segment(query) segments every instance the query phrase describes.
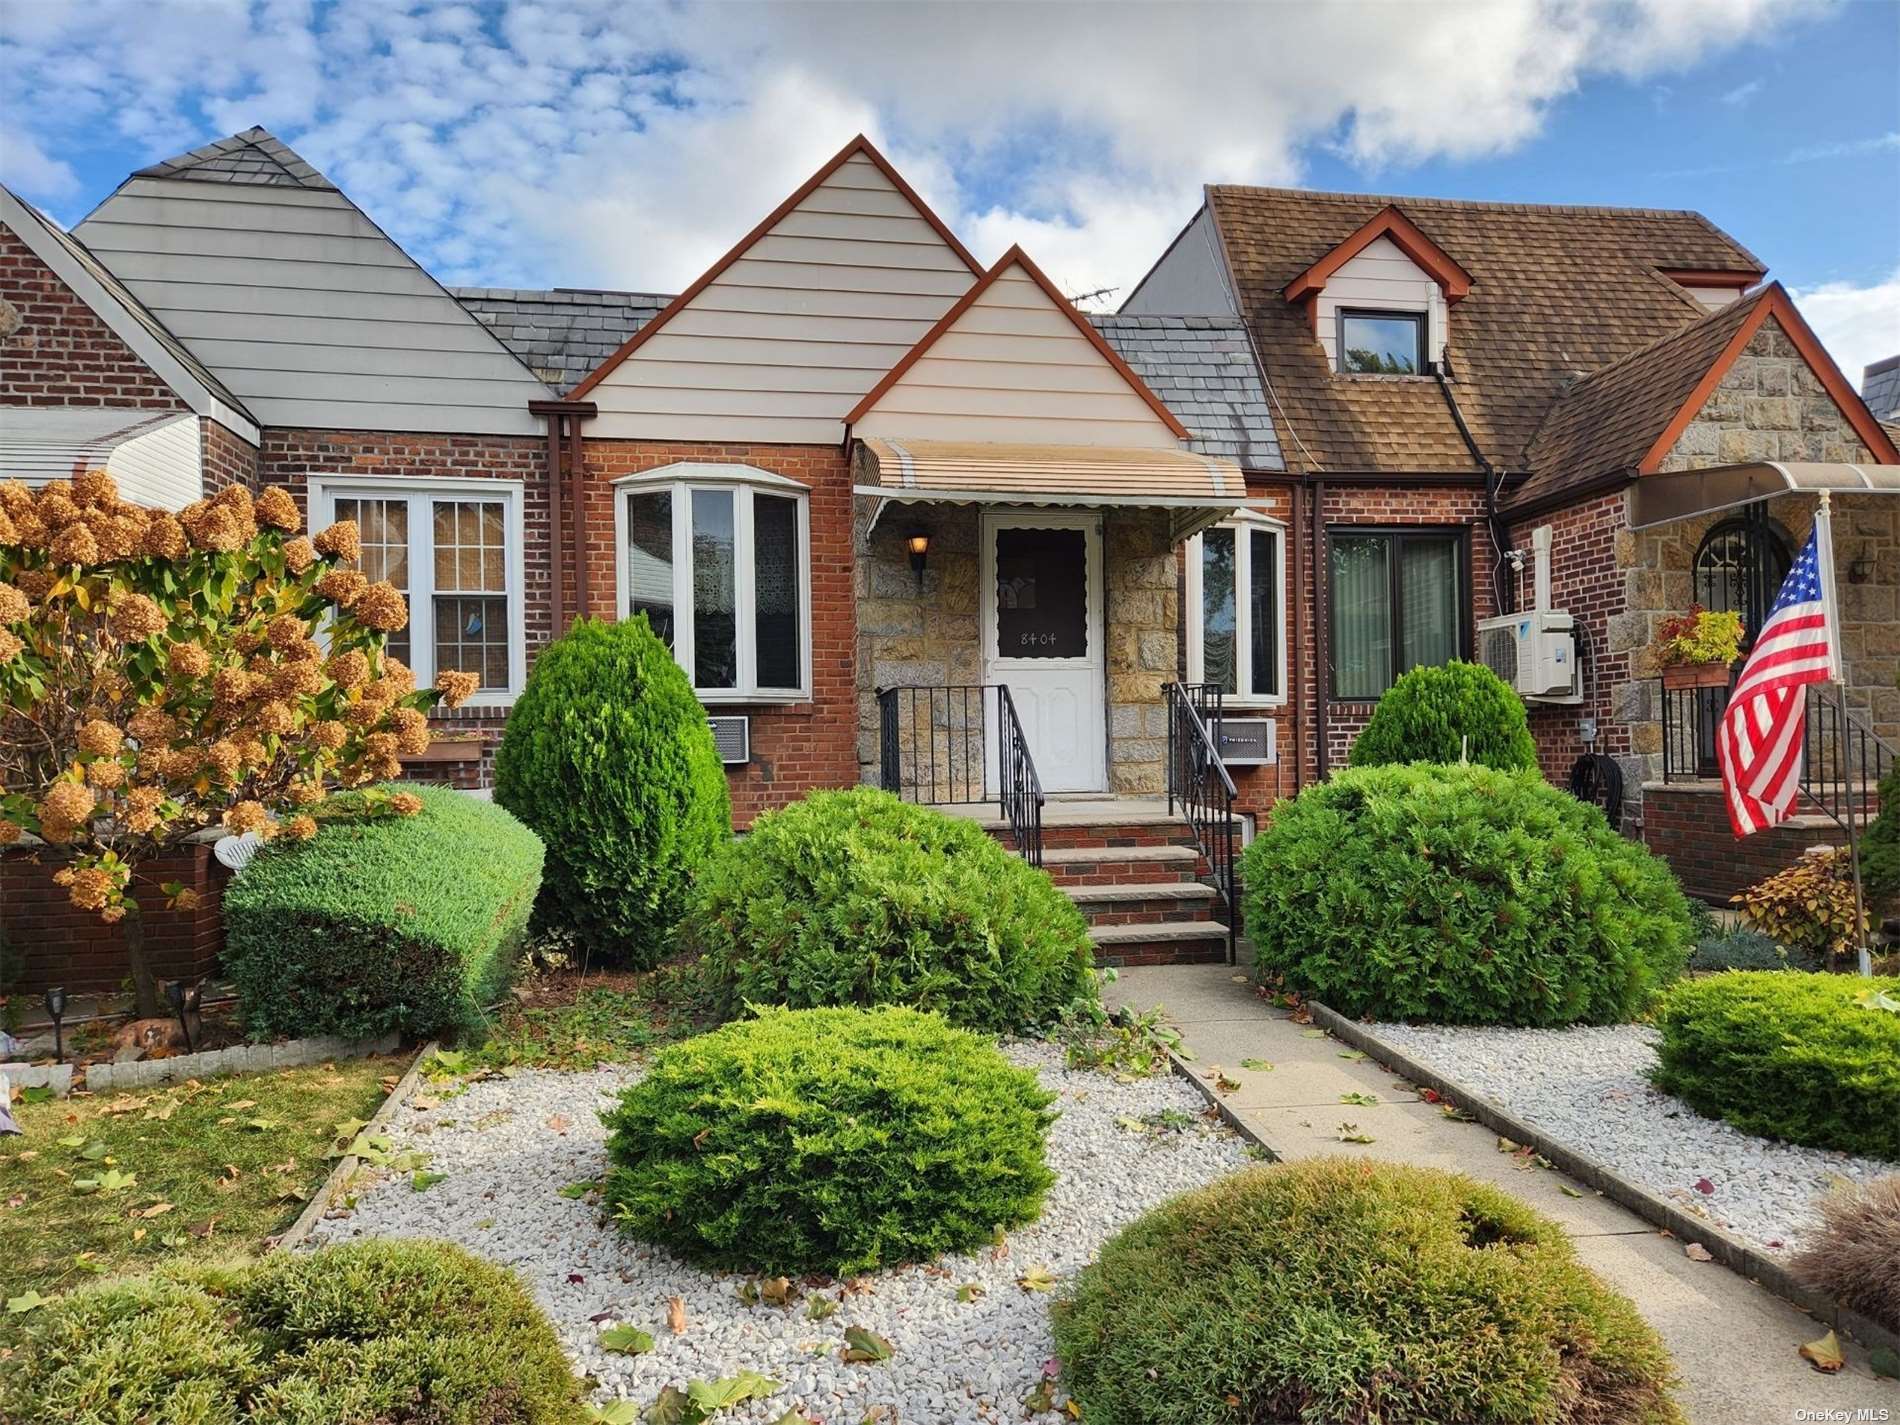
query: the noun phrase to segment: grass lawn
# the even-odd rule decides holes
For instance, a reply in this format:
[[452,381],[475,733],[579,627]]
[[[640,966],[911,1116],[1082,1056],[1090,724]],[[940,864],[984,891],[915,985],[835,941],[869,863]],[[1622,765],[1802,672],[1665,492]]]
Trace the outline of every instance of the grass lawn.
[[655,973],[597,973],[586,975],[556,972],[525,981],[514,1002],[500,1011],[480,1046],[445,1056],[449,1063],[470,1068],[540,1068],[582,1070],[638,1058],[646,1049],[697,1030],[690,1012],[668,1003],[671,986],[657,982]]
[[291,1222],[327,1173],[339,1126],[351,1132],[377,1108],[404,1065],[400,1058],[384,1057],[166,1086],[146,1092],[14,1104],[22,1134],[0,1139],[0,1297],[55,1293],[98,1274],[142,1271],[176,1258],[221,1257],[252,1251]]

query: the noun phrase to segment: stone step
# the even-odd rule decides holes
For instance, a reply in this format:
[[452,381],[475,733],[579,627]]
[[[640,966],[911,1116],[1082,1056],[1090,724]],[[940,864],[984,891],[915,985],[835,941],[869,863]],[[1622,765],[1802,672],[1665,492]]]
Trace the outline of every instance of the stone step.
[[1201,856],[1192,844],[1114,848],[1096,847],[1069,847],[1044,849],[1043,868],[1062,889],[1135,883],[1192,882],[1202,868]]
[[1154,923],[1091,927],[1090,936],[1098,963],[1107,966],[1179,963],[1205,963],[1225,960],[1227,945],[1227,926],[1220,921],[1179,919]]
[[1212,887],[1199,882],[1179,882],[1067,887],[1065,892],[1081,911],[1092,927],[1119,925],[1171,923],[1187,918],[1209,917],[1220,898]]

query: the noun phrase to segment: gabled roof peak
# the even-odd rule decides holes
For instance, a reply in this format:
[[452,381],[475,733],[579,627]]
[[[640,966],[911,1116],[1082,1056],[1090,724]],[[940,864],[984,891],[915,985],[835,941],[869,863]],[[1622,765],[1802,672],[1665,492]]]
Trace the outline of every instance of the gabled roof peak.
[[134,177],[285,186],[332,192],[336,186],[282,142],[259,125],[136,171]]
[[1472,280],[1470,274],[1412,221],[1396,204],[1387,203],[1380,211],[1317,260],[1285,287],[1285,295],[1289,301],[1299,301],[1320,290],[1337,270],[1380,238],[1388,239],[1443,289],[1447,302],[1456,302],[1468,295]]

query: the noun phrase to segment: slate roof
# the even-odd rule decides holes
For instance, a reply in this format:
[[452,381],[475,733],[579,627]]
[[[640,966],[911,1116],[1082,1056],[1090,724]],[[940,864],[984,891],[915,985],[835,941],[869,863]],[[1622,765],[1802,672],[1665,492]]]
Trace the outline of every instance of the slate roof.
[[1201,316],[1149,316],[1085,314],[1089,322],[1189,430],[1191,449],[1205,455],[1233,458],[1246,470],[1280,470],[1285,468],[1266,396],[1243,323],[1239,319]]
[[672,300],[671,296],[649,293],[576,289],[531,290],[488,288],[449,288],[449,292],[544,382],[564,396]]
[[1449,309],[1449,359],[1453,390],[1478,444],[1495,465],[1514,472],[1527,469],[1528,449],[1555,395],[1570,381],[1623,359],[1705,316],[1704,309],[1659,268],[1762,273],[1760,261],[1698,214],[1692,212],[1471,202],[1215,185],[1207,198],[1278,401],[1274,416],[1300,467],[1333,471],[1470,472],[1478,469],[1434,379],[1414,377],[1347,377],[1333,372],[1303,308],[1284,299],[1286,285],[1386,206],[1393,205],[1472,275],[1470,294]]
[[131,177],[178,179],[194,181],[289,186],[321,191],[335,191],[335,185],[264,129],[257,126],[136,171]]
[[1865,367],[1861,392],[1864,400],[1874,415],[1884,423],[1900,420],[1900,355],[1895,355]]

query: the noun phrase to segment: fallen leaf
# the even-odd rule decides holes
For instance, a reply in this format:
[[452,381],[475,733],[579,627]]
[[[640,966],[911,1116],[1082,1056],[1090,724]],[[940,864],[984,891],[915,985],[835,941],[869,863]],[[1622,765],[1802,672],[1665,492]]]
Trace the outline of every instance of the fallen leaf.
[[1342,1122],[1337,1129],[1338,1141],[1357,1144],[1369,1144],[1375,1141],[1373,1136],[1362,1132],[1355,1123]]
[[1706,1247],[1696,1242],[1689,1242],[1684,1247],[1684,1254],[1687,1259],[1699,1262],[1710,1262],[1714,1260],[1713,1256]]
[[553,1131],[564,1134],[571,1127],[572,1121],[567,1114],[557,1113],[550,1116],[546,1122],[546,1126]]
[[1580,1198],[1584,1195],[1581,1190],[1566,1184],[1559,1184],[1559,1190],[1565,1195],[1572,1198]]
[[1501,1153],[1515,1153],[1521,1150],[1521,1145],[1508,1138],[1500,1136],[1497,1140],[1497,1150]]
[[837,1312],[839,1304],[836,1299],[820,1294],[814,1294],[808,1298],[806,1312],[807,1319],[815,1322],[825,1320]]
[[1870,1351],[1868,1358],[1868,1364],[1873,1374],[1878,1377],[1900,1380],[1900,1353],[1891,1347],[1882,1346]]
[[1323,1029],[1308,1029],[1303,1032],[1303,1037],[1311,1039],[1321,1039],[1329,1037],[1327,1031]]
[[1339,1050],[1338,1057],[1343,1059],[1356,1061],[1365,1059],[1367,1055],[1364,1051],[1356,1049]]
[[1044,1379],[1024,1398],[1023,1409],[1026,1415],[1032,1416],[1056,1410],[1054,1381]]
[[1246,1070],[1257,1072],[1271,1071],[1274,1067],[1272,1063],[1263,1059],[1255,1058],[1243,1058],[1240,1062],[1240,1066]]
[[676,1335],[683,1334],[687,1328],[687,1317],[683,1299],[677,1295],[669,1298],[667,1317],[669,1330]]
[[986,1293],[986,1288],[982,1283],[974,1282],[967,1282],[962,1284],[957,1288],[956,1297],[959,1303],[967,1304],[975,1301]]
[[622,1354],[640,1354],[653,1349],[654,1339],[651,1334],[634,1326],[622,1324],[614,1326],[600,1332],[598,1341],[604,1350]]
[[1038,1264],[1030,1267],[1017,1279],[1017,1284],[1025,1290],[1036,1292],[1047,1292],[1056,1285],[1056,1279],[1044,1265]]
[[1835,1332],[1831,1329],[1822,1338],[1802,1345],[1797,1352],[1801,1357],[1808,1360],[1817,1372],[1831,1374],[1838,1373],[1846,1362]]
[[760,1297],[765,1304],[782,1307],[789,1304],[790,1296],[790,1281],[785,1275],[772,1278],[762,1279],[759,1284]]
[[6,1312],[11,1315],[24,1314],[38,1309],[50,1303],[50,1299],[42,1296],[35,1290],[30,1290],[24,1294],[6,1299]]
[[590,1403],[588,1419],[592,1425],[636,1425],[640,1418],[640,1413],[636,1403],[631,1399],[621,1398],[602,1406]]
[[411,1186],[413,1191],[422,1192],[445,1180],[448,1175],[444,1173],[422,1171],[418,1170],[411,1176]]
[[1705,1177],[1697,1180],[1693,1185],[1696,1191],[1705,1195],[1714,1194],[1715,1186],[1711,1180]]
[[895,1351],[888,1339],[861,1327],[850,1326],[845,1328],[845,1345],[841,1352],[841,1359],[848,1363],[876,1363],[890,1360]]
[[1357,1106],[1376,1106],[1380,1101],[1376,1094],[1368,1092],[1349,1092],[1341,1095],[1341,1103]]
[[578,1200],[599,1187],[599,1183],[595,1180],[582,1180],[569,1183],[557,1190],[559,1196],[572,1200]]
[[172,1211],[174,1207],[173,1203],[161,1201],[142,1209],[135,1210],[132,1215],[142,1219],[151,1219]]

